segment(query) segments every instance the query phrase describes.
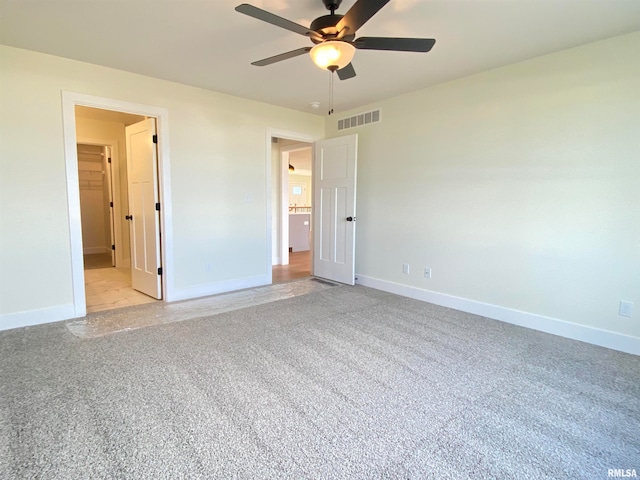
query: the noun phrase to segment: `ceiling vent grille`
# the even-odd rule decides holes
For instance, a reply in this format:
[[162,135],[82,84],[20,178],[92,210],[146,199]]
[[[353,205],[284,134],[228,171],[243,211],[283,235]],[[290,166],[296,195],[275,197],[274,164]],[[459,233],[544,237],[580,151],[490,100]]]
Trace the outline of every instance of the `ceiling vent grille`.
[[340,131],[355,128],[374,123],[377,123],[381,121],[381,113],[380,109],[370,111],[361,113],[342,119],[338,120],[338,131]]

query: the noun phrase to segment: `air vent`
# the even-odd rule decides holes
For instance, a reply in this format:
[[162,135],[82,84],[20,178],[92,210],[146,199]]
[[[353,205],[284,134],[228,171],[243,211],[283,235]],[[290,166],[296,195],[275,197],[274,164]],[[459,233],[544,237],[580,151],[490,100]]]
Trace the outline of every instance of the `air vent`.
[[373,123],[377,123],[381,121],[381,113],[380,109],[376,109],[371,111],[360,113],[350,117],[338,120],[338,131],[354,128],[366,125]]

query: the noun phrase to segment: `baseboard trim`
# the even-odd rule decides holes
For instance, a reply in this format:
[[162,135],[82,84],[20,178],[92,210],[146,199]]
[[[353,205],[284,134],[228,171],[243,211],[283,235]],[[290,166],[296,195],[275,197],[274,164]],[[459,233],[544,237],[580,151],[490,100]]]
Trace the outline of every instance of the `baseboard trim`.
[[442,306],[536,330],[636,355],[640,355],[640,338],[574,323],[559,319],[536,314],[431,291],[357,274],[357,284]]
[[86,247],[84,248],[83,249],[83,255],[96,254],[100,254],[112,252],[110,251],[112,250],[106,247]]
[[220,282],[209,284],[197,285],[178,289],[174,289],[174,291],[170,298],[166,298],[169,302],[198,298],[223,293],[249,288],[271,284],[271,279],[266,274],[257,276]]
[[0,315],[0,331],[19,328],[66,320],[77,317],[73,304],[66,305],[48,308]]

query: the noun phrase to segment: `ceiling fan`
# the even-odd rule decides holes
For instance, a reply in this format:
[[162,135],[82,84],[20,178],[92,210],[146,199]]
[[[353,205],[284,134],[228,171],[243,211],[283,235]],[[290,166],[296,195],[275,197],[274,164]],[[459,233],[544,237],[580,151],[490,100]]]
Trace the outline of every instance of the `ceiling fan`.
[[356,38],[356,31],[391,0],[358,0],[345,15],[335,14],[343,0],[322,0],[324,5],[332,13],[314,19],[308,28],[296,23],[246,3],[238,6],[234,10],[244,14],[310,38],[315,46],[301,48],[253,62],[254,66],[264,66],[305,54],[310,53],[315,64],[332,72],[337,72],[338,77],[343,80],[355,77],[356,73],[351,61],[356,49],[367,50],[380,50],[414,52],[429,52],[435,43],[435,39],[413,38],[363,37]]

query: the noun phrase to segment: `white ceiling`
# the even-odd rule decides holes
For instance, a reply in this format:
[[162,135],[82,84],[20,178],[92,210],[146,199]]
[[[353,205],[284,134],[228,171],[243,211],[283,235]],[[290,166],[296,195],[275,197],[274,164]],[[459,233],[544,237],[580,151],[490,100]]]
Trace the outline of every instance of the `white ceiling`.
[[[318,69],[306,55],[264,67],[251,67],[250,62],[312,44],[307,38],[235,12],[234,8],[241,0],[0,0],[0,43],[138,73],[318,114],[325,114],[329,92],[329,74]],[[430,54],[374,51],[357,51],[353,62],[358,76],[345,81],[335,81],[335,112],[360,106],[431,85],[601,39],[640,30],[640,0],[392,0],[358,32],[358,36],[401,36],[434,38],[438,41]],[[306,26],[316,17],[327,14],[321,0],[249,0],[248,2]],[[338,12],[344,14],[355,0],[345,0]],[[314,101],[321,102],[321,109],[313,110],[309,105]]]
[[[306,147],[302,150],[294,151],[290,153],[289,158],[289,163],[294,166],[295,170],[292,174],[299,175],[310,176],[312,173],[312,160],[311,145],[306,143]],[[301,146],[305,146],[302,143]]]

